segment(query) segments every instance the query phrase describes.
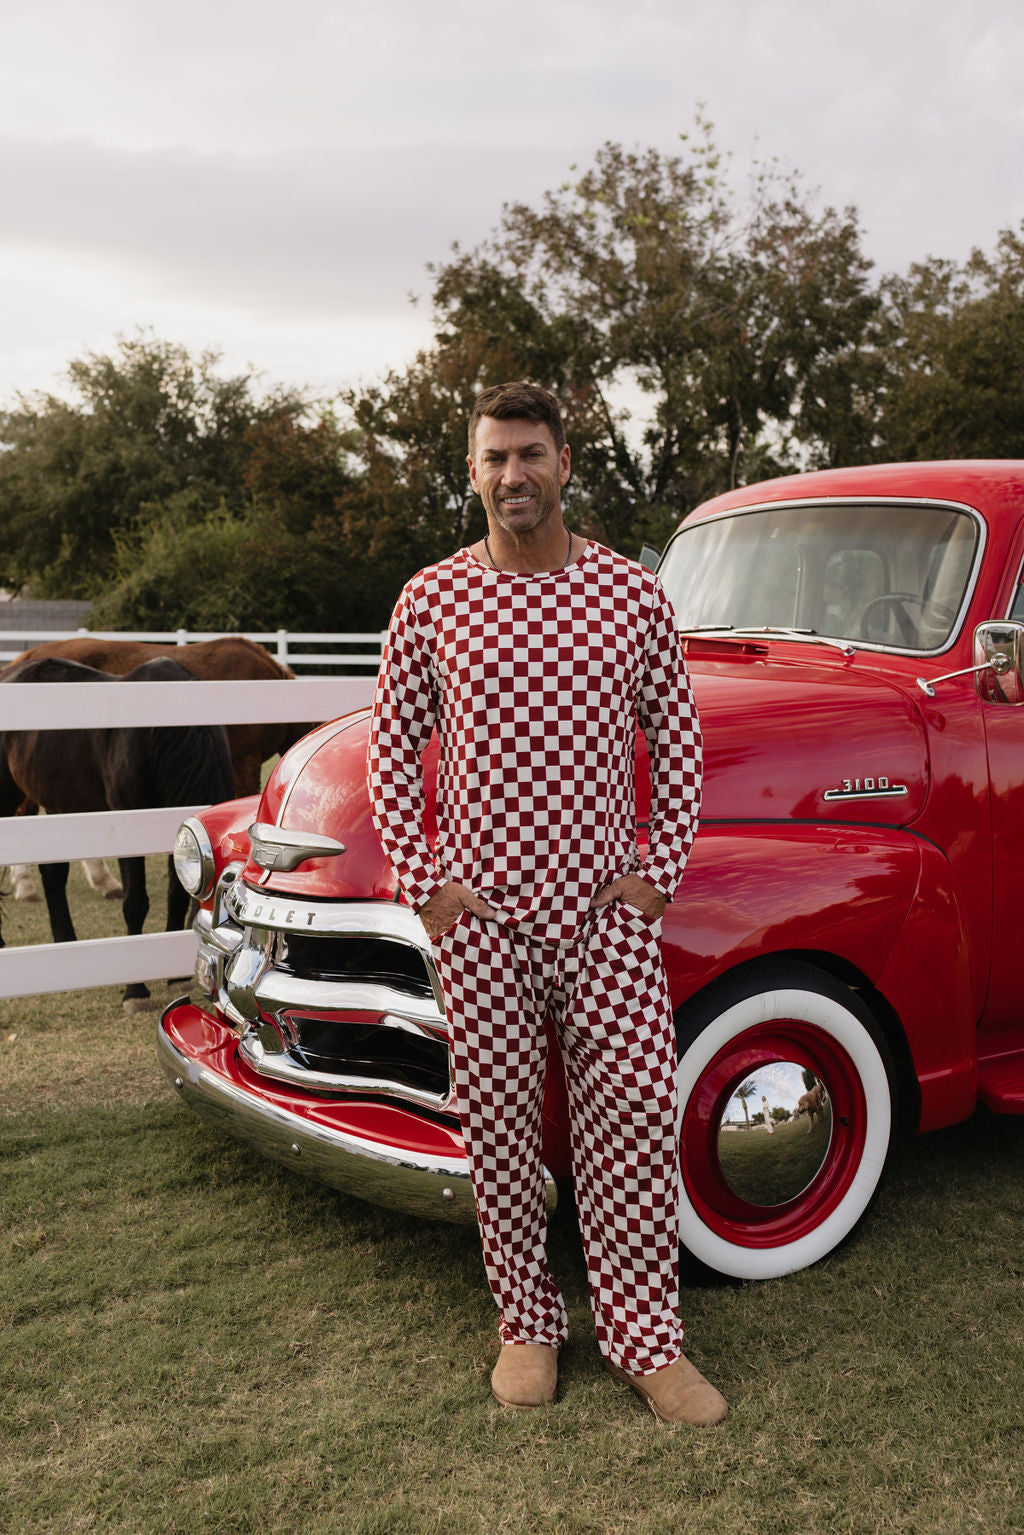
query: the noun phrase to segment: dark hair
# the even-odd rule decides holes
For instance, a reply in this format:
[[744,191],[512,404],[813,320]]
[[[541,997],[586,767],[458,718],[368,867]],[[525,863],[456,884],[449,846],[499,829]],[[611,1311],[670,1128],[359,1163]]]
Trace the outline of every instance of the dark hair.
[[565,431],[558,404],[553,395],[536,385],[521,381],[502,384],[486,389],[477,396],[468,426],[469,453],[473,455],[476,429],[481,418],[488,417],[501,420],[520,419],[546,425],[551,432],[557,453],[561,453],[566,441]]

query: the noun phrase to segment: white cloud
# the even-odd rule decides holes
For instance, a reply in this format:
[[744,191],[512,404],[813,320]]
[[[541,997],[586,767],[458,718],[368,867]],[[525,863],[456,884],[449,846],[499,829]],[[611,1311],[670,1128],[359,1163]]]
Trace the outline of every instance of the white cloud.
[[[766,1097],[770,1109],[781,1107],[794,1110],[799,1099],[806,1090],[800,1068],[793,1063],[773,1062],[759,1069],[744,1081],[755,1088],[754,1096],[746,1101],[750,1116],[763,1111],[761,1096]],[[744,1120],[742,1104],[733,1096],[728,1103],[725,1116],[728,1121]]]
[[[6,245],[68,252],[77,260],[99,257],[123,270],[158,272],[162,290],[171,298],[190,296],[265,306],[270,312],[349,312],[402,298],[411,286],[424,286],[424,263],[458,236],[476,238],[500,213],[500,195],[467,199],[467,188],[480,182],[480,151],[418,147],[361,154],[325,150],[269,154],[209,153],[173,148],[138,151],[73,141],[43,144],[9,139],[0,144],[0,205],[6,210]],[[504,188],[515,183],[514,157],[505,154],[498,180]]]
[[[505,199],[536,199],[608,139],[673,151],[703,100],[740,185],[754,155],[788,161],[833,205],[859,205],[867,249],[883,267],[901,267],[929,253],[960,257],[1024,217],[1020,164],[1024,142],[1024,20],[1015,0],[866,0],[846,12],[809,0],[723,0],[715,7],[680,7],[677,0],[644,0],[627,12],[614,0],[554,0],[537,16],[482,9],[476,0],[382,0],[358,9],[352,0],[175,0],[36,0],[0,21],[0,259],[28,273],[0,298],[0,322],[29,370],[52,348],[71,358],[88,342],[176,313],[190,334],[209,324],[208,343],[248,334],[252,353],[288,328],[308,338],[294,352],[316,362],[316,329],[326,338],[316,370],[327,374],[346,326],[361,359],[375,320],[377,371],[402,363],[425,330],[406,293],[428,288],[425,262],[443,258],[453,238],[473,246],[493,227]],[[48,274],[48,298],[41,302],[32,269]]]
[[52,387],[53,380],[34,371],[66,335],[65,358],[139,326],[235,351],[236,338],[250,338],[245,358],[276,373],[291,360],[305,365],[292,382],[325,388],[396,365],[429,340],[428,304],[412,309],[409,294],[430,295],[426,262],[445,253],[456,236],[474,243],[500,215],[500,195],[467,197],[467,188],[479,184],[482,161],[503,163],[500,185],[531,196],[544,184],[519,186],[516,156],[424,147],[359,155],[333,151],[248,155],[170,149],[134,151],[82,142],[42,144],[8,139],[0,143],[0,204],[6,211],[6,240],[0,240],[0,322],[6,341],[6,360],[0,364],[0,387]]

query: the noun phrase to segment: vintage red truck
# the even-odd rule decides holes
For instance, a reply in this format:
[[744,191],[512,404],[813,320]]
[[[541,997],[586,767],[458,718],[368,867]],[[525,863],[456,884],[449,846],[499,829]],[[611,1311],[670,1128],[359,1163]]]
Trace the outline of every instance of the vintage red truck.
[[[821,1259],[849,1235],[870,1205],[897,1129],[928,1131],[965,1119],[981,1100],[997,1113],[1024,1113],[1024,1007],[1017,963],[1024,835],[1024,461],[871,466],[776,479],[716,497],[686,517],[658,567],[680,623],[705,735],[705,787],[700,827],[682,887],[663,920],[664,947],[678,1027],[681,1110],[681,1247],[691,1270],[745,1278],[775,1277]],[[210,1120],[298,1170],[370,1201],[445,1219],[473,1221],[474,1209],[448,1067],[444,1008],[423,926],[400,898],[370,821],[365,778],[366,710],[318,728],[280,760],[261,797],[222,804],[184,823],[177,847],[178,872],[200,901],[194,990],[166,1010],[158,1030],[160,1060],[185,1102]],[[553,1049],[545,1102],[545,1161],[552,1204],[571,1173],[561,1067]],[[643,744],[638,748],[637,811],[641,844],[648,792]]]

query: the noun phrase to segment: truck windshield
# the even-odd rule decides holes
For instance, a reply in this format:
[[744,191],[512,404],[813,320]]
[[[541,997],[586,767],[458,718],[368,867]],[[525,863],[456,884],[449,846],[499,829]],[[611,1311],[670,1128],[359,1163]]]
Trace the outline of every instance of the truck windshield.
[[670,544],[658,570],[682,628],[783,629],[912,651],[940,650],[953,631],[966,595],[978,538],[978,524],[968,514],[946,507],[904,503],[845,503],[838,501],[771,506],[733,512],[681,529]]

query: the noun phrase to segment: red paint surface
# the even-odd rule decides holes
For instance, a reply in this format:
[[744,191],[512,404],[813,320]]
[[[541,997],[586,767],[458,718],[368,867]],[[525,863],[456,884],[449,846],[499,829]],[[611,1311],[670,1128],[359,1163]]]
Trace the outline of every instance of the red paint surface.
[[[695,510],[688,522],[740,507],[789,499],[900,496],[959,502],[981,513],[988,540],[966,623],[943,655],[926,658],[860,650],[853,657],[787,640],[688,639],[687,652],[705,735],[707,768],[702,824],[680,896],[665,916],[665,952],[674,1003],[680,1005],[716,978],[752,959],[796,954],[867,988],[917,1081],[922,1129],[953,1123],[972,1112],[980,1069],[997,1064],[1003,1081],[1024,1049],[1017,953],[1024,860],[1024,707],[983,706],[969,677],[944,686],[929,700],[914,682],[972,665],[973,628],[1008,613],[1024,556],[1024,463],[949,463],[827,471],[743,488]],[[395,899],[395,886],[370,821],[365,779],[366,714],[322,727],[284,757],[265,790],[258,818],[339,838],[347,853],[272,876],[263,888],[313,899]],[[787,1242],[837,1203],[857,1153],[854,1141],[842,1142],[799,1209],[757,1215],[729,1208],[716,1185],[709,1125],[726,1076],[747,1069],[737,1054],[702,1085],[688,1113],[688,1178],[717,1220],[747,1222],[752,1243]],[[378,1104],[329,1104],[269,1085],[236,1063],[233,1034],[193,1010],[179,1009],[174,1018],[181,1048],[245,1086],[310,1117],[326,1114],[358,1134],[420,1147],[458,1140],[414,1113]],[[235,801],[203,816],[221,861],[240,856],[253,804]],[[545,1108],[545,1158],[553,1173],[569,1170],[561,1068],[551,1074]],[[903,800],[824,802],[824,789],[882,773],[909,789]],[[646,747],[638,749],[638,819],[647,815]],[[836,1059],[821,1071],[841,1097],[852,1077]],[[426,755],[430,828],[436,747]],[[751,1060],[771,1044],[752,1038]],[[250,864],[243,877],[254,882],[264,873]]]
[[225,1080],[313,1124],[325,1126],[375,1142],[448,1158],[466,1155],[460,1131],[421,1117],[406,1109],[386,1103],[367,1101],[338,1101],[294,1091],[284,1085],[258,1076],[237,1055],[238,1038],[234,1031],[190,1003],[182,1003],[164,1015],[164,1027],[169,1038],[186,1057]]

